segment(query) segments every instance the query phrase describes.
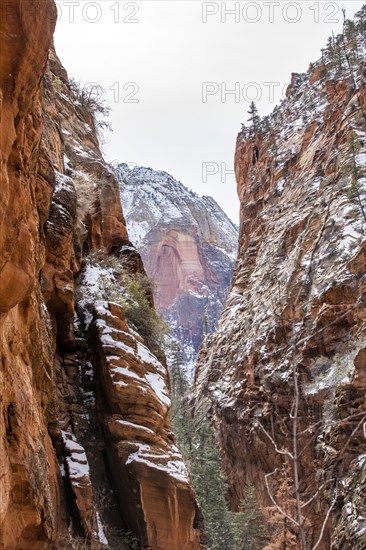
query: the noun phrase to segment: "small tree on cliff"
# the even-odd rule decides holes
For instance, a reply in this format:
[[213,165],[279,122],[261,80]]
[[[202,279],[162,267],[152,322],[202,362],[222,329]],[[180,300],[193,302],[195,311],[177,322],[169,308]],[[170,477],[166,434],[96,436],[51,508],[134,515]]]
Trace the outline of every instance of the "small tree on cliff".
[[252,101],[250,105],[248,113],[250,116],[248,120],[250,123],[251,121],[252,126],[255,130],[257,129],[259,125],[261,120],[259,114],[258,116],[258,111],[255,103]]
[[103,131],[107,130],[112,131],[111,124],[106,119],[109,115],[111,110],[110,107],[106,106],[104,96],[106,92],[102,86],[96,83],[92,83],[82,86],[82,84],[74,79],[70,79],[69,84],[69,88],[74,97],[76,102],[84,109],[89,112],[92,119],[99,138],[101,141],[103,138]]
[[364,204],[365,196],[364,187],[362,183],[362,178],[366,175],[366,170],[364,166],[361,166],[361,162],[358,161],[358,155],[361,155],[362,151],[362,145],[355,131],[351,130],[347,135],[348,159],[344,166],[343,171],[345,174],[351,178],[351,188],[349,192],[349,198],[354,201],[359,208],[365,223],[366,221],[366,208]]

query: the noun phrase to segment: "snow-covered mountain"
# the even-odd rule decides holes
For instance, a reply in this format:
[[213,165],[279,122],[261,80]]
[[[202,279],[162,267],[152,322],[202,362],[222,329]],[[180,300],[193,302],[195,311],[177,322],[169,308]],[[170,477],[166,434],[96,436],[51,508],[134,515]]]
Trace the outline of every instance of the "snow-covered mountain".
[[197,352],[204,332],[212,331],[221,312],[226,298],[237,250],[238,232],[236,227],[212,198],[207,196],[200,197],[165,172],[142,167],[129,168],[126,164],[119,164],[116,169],[117,178],[120,184],[122,202],[130,238],[142,255],[147,273],[155,281],[155,302],[158,310],[173,329],[176,338],[180,344],[189,371],[192,372]]

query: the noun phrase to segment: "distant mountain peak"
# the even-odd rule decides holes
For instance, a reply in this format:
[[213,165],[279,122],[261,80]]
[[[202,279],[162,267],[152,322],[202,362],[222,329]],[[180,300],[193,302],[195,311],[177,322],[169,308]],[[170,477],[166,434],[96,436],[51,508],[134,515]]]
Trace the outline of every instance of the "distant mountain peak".
[[130,168],[122,162],[114,169],[120,185],[121,197],[130,239],[140,250],[147,272],[154,280],[156,287],[155,299],[158,310],[173,328],[176,338],[180,344],[186,360],[191,370],[203,335],[205,323],[209,332],[213,330],[224,305],[237,250],[238,230],[212,197],[206,196],[200,197],[166,172],[143,167]]

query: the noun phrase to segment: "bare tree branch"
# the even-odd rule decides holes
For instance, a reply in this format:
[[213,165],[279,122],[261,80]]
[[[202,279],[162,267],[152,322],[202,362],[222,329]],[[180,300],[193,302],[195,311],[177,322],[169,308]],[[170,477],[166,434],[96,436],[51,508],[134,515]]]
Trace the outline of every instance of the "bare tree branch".
[[[319,493],[323,488],[325,485],[325,483],[323,483],[313,495],[313,496],[309,498],[306,502],[301,505],[302,508],[304,508],[308,505],[316,498]],[[331,481],[333,481],[332,479]]]
[[267,490],[269,496],[271,501],[279,512],[286,518],[293,523],[298,527],[299,526],[297,521],[286,513],[278,504],[272,494],[268,483],[268,478],[273,475],[277,473],[278,469],[276,468],[273,472],[266,474],[265,475],[265,482]]
[[280,450],[277,445],[273,438],[271,436],[261,423],[258,421],[257,420],[258,425],[274,446],[275,450],[278,454],[284,455],[290,457],[293,461],[293,456],[291,452],[287,450]]
[[336,502],[337,498],[337,492],[338,494],[337,487],[336,486],[335,493],[335,494],[331,504],[329,507],[323,522],[322,525],[318,540],[317,540],[316,544],[312,547],[312,550],[316,550],[321,542],[324,535],[325,528],[330,516],[332,510]]

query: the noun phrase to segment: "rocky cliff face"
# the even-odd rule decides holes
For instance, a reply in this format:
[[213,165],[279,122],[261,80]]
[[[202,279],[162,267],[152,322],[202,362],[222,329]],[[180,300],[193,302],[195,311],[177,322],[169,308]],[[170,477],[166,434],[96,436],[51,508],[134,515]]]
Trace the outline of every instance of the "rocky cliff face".
[[155,296],[157,308],[163,317],[174,330],[174,334],[183,352],[188,371],[192,373],[203,332],[212,332],[221,313],[231,278],[237,247],[237,229],[211,197],[199,197],[173,178],[167,173],[146,168],[136,167],[130,170],[126,164],[121,164],[115,169],[120,184],[122,200],[130,237],[141,253],[147,273],[154,281],[156,288]]
[[158,360],[126,319],[123,306],[110,300],[127,294],[122,281],[144,273],[141,259],[129,241],[121,206],[117,181],[104,161],[99,147],[94,107],[83,92],[69,82],[67,75],[51,47],[47,69],[46,64],[56,17],[54,2],[44,1],[35,9],[27,3],[14,0],[2,6],[1,23],[2,49],[0,61],[1,89],[1,220],[0,321],[1,379],[0,466],[0,549],[73,548],[86,541],[93,547],[130,548],[124,532],[131,531],[144,549],[195,549],[201,547],[200,517],[185,467],[170,430],[169,382],[163,356]]
[[[285,99],[272,115],[238,134],[235,167],[241,210],[239,252],[231,290],[215,336],[207,339],[201,351],[198,368],[196,405],[209,404],[218,444],[221,450],[231,506],[236,509],[248,482],[255,485],[269,528],[271,548],[361,549],[366,547],[365,500],[366,481],[365,440],[366,413],[365,402],[366,367],[365,294],[366,226],[365,208],[366,112],[365,13],[352,24],[347,24],[344,36],[331,41],[321,60],[311,66],[307,74],[294,74]],[[323,529],[322,541],[316,546]]]
[[[22,548],[41,547],[57,528],[60,521],[59,507],[58,466],[53,446],[48,433],[48,423],[52,421],[55,402],[55,388],[52,374],[53,346],[39,284],[39,274],[45,260],[44,224],[48,216],[52,187],[39,169],[38,159],[42,132],[41,81],[56,19],[55,5],[50,1],[43,2],[41,10],[35,12],[24,2],[16,1],[1,4],[1,47],[0,62],[1,94],[0,144],[1,160],[0,233],[1,237],[0,270],[0,345],[1,349],[0,450],[0,543],[3,548]],[[32,541],[38,541],[37,546],[32,546]]]

